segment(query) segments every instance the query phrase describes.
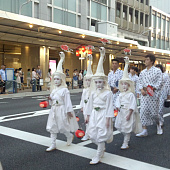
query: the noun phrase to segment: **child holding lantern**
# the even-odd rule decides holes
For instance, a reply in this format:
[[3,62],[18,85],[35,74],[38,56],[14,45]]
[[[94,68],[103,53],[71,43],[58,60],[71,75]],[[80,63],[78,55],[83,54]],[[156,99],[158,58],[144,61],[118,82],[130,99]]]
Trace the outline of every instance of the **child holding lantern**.
[[49,133],[50,131],[51,137],[51,146],[45,150],[48,152],[56,149],[56,143],[57,133],[63,133],[67,138],[67,145],[71,145],[74,136],[71,132],[75,132],[78,128],[78,126],[75,115],[73,111],[70,95],[69,91],[68,91],[65,79],[66,77],[64,73],[63,74],[62,64],[66,55],[62,52],[60,52],[60,58],[61,58],[58,64],[57,69],[52,76],[51,85],[50,89],[51,93],[49,99],[51,106],[48,119],[46,128]]
[[[82,95],[80,104],[81,108],[82,113],[83,112],[84,118],[86,121],[87,114],[86,116],[85,111],[87,108],[87,103],[89,99],[90,95],[90,89],[91,79],[93,75],[91,68],[92,59],[92,55],[90,54],[88,55],[89,59],[89,62],[86,75],[84,77],[84,87]],[[88,124],[86,124],[86,129],[85,136],[80,140],[85,141],[89,139],[89,136],[87,134],[87,128]]]
[[134,82],[130,80],[129,76],[128,75],[128,70],[129,58],[127,57],[125,57],[125,66],[122,79],[119,82],[119,86],[120,94],[117,99],[115,104],[117,109],[119,110],[117,117],[116,116],[115,127],[124,135],[124,139],[121,149],[127,149],[129,148],[128,143],[130,139],[131,132],[138,133],[142,131],[142,123],[141,125],[139,114],[137,110],[136,98],[134,94],[135,94],[135,91]]
[[86,123],[90,123],[89,124],[87,128],[87,133],[94,144],[95,143],[97,146],[97,152],[96,156],[91,159],[90,164],[98,164],[101,160],[104,154],[105,148],[105,142],[109,142],[108,143],[112,142],[113,138],[113,134],[112,119],[114,116],[114,114],[112,102],[112,93],[109,86],[108,85],[107,80],[107,76],[104,74],[103,63],[104,58],[105,54],[105,49],[104,47],[100,47],[100,57],[96,72],[94,76],[92,76],[92,80],[90,88],[91,94],[88,102],[86,107],[85,114],[87,115],[86,122]]

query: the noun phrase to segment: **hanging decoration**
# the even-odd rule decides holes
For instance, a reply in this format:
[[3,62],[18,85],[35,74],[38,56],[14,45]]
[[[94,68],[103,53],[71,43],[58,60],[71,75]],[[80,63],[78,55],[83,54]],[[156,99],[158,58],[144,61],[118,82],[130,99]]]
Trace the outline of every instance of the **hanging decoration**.
[[77,49],[76,52],[76,56],[78,56],[78,58],[81,54],[81,58],[85,58],[87,55],[88,54],[92,54],[92,50],[95,50],[95,47],[91,45],[86,46],[82,45],[79,46],[75,49]]
[[111,44],[113,43],[109,40],[104,38],[101,38],[100,41],[104,44],[102,45]]
[[71,49],[66,45],[61,45],[60,48],[66,52],[72,52],[70,53],[74,54],[73,51],[73,49]]
[[125,55],[129,55],[127,54],[131,55],[131,49],[125,48],[124,51]]

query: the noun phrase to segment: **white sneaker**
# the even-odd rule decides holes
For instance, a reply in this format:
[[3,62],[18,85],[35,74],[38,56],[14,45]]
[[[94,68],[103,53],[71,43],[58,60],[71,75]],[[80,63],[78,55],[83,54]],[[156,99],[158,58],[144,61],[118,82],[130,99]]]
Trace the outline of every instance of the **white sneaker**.
[[57,145],[53,144],[48,148],[45,150],[48,152],[55,150],[56,150],[56,146]]
[[122,150],[128,149],[129,148],[128,144],[123,143],[121,147]]
[[148,134],[147,130],[144,130],[140,133],[135,135],[138,137],[144,137],[148,136]]
[[159,125],[162,126],[163,126],[163,122],[161,121],[159,121]]
[[81,139],[81,141],[85,141],[89,140],[89,139],[88,135],[84,134],[86,135]]
[[100,158],[98,156],[94,156],[96,157],[92,158],[92,161],[90,161],[90,164],[93,165],[100,163]]
[[161,126],[162,125],[157,125],[157,133],[158,135],[162,135],[163,134],[163,130]]
[[73,133],[72,135],[69,135],[71,136],[67,138],[67,145],[70,146],[74,138],[74,137]]

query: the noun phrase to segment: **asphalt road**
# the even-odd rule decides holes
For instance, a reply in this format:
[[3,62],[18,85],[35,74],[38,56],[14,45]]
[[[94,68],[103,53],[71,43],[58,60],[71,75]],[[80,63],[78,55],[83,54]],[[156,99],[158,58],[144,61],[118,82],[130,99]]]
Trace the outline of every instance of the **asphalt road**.
[[[130,149],[121,151],[120,149],[124,135],[115,132],[114,139],[111,144],[106,144],[106,153],[101,163],[95,166],[89,165],[90,158],[96,153],[96,146],[89,141],[85,142],[81,142],[81,140],[75,137],[72,146],[66,146],[66,137],[60,133],[57,138],[57,150],[49,153],[45,152],[46,148],[50,145],[50,141],[49,134],[46,130],[46,125],[49,107],[45,109],[40,108],[39,105],[40,101],[43,100],[43,96],[36,96],[31,97],[0,99],[0,160],[4,170],[61,170],[102,170],[104,169],[109,170],[125,169],[134,170],[145,170],[170,169],[169,152],[170,154],[170,116],[166,113],[170,113],[170,109],[165,109],[165,114],[168,116],[165,118],[164,135],[156,135],[156,125],[151,126],[148,128],[149,136],[145,138],[138,138],[132,135],[130,143]],[[81,93],[72,93],[71,97],[73,105],[79,105],[81,96]],[[83,116],[80,110],[75,110],[76,114],[80,117],[79,125],[84,128],[83,121]]]

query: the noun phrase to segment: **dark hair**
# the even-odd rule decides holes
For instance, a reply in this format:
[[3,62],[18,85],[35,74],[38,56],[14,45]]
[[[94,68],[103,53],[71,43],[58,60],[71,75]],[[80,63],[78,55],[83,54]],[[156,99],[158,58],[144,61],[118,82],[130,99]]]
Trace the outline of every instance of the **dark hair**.
[[14,73],[17,73],[18,69],[15,69]]
[[32,68],[32,70],[33,72],[35,68]]
[[30,71],[30,69],[26,70],[29,71]]
[[138,67],[135,67],[134,71],[135,70],[138,74],[139,69],[138,71]]
[[133,66],[129,69],[131,69],[135,71],[135,68],[137,67]]
[[119,64],[119,60],[117,59],[113,59],[111,60],[112,62],[115,61]]
[[48,72],[51,72],[51,70],[50,68]]
[[150,61],[152,61],[154,65],[156,58],[153,54],[149,54],[144,57],[146,58],[150,58]]
[[20,71],[22,68],[19,68]]
[[161,70],[163,74],[163,66],[161,64],[157,64],[156,67],[161,69]]

